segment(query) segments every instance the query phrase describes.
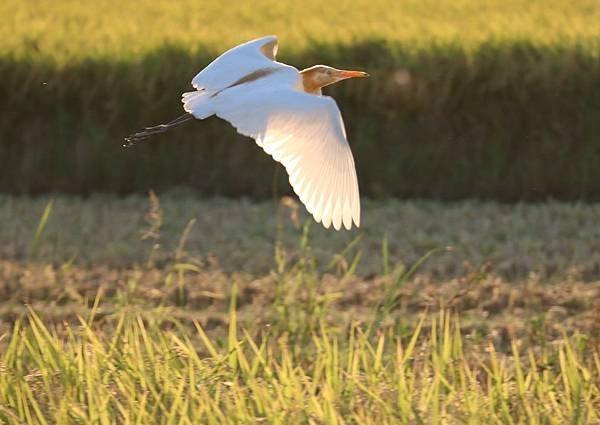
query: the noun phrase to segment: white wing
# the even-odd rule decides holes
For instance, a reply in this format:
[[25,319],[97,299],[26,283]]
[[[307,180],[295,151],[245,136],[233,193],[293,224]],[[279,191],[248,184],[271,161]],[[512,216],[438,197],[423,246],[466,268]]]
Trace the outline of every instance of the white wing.
[[192,81],[192,86],[198,90],[218,91],[228,87],[256,70],[268,68],[278,68],[284,65],[274,61],[278,46],[276,36],[267,36],[244,43],[233,48],[227,51],[217,58],[195,76]]
[[254,138],[261,147],[277,161],[283,164],[288,172],[291,185],[310,213],[327,228],[332,224],[337,231],[343,225],[350,230],[353,221],[358,228],[360,221],[360,201],[354,161],[346,136],[341,114],[334,100],[326,96],[317,96],[295,90],[290,82],[289,73],[277,73],[258,81],[233,87],[223,91],[210,101],[216,115],[228,121],[242,134]]
[[222,54],[196,75],[192,81],[196,91],[184,93],[182,99],[185,111],[190,113],[200,120],[212,116],[215,112],[212,106],[212,99],[220,93],[237,85],[248,86],[248,83],[262,80],[267,76],[273,76],[277,73],[277,79],[281,82],[285,81],[291,86],[301,89],[302,86],[298,70],[294,67],[274,61],[277,50],[277,36],[267,36],[237,46]]

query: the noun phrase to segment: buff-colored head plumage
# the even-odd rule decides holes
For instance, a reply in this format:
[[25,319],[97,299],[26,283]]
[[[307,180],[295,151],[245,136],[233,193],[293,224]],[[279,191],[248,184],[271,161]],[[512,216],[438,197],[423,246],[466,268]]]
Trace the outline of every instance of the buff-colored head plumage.
[[368,76],[367,72],[346,70],[341,70],[324,65],[315,65],[300,72],[302,78],[304,89],[306,92],[314,94],[321,94],[321,88],[345,79],[352,78],[360,78]]

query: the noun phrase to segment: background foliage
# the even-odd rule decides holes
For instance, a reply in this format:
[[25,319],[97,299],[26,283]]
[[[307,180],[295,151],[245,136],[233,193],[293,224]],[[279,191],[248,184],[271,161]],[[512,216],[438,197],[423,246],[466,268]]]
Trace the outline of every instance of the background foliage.
[[328,90],[341,106],[356,160],[362,193],[369,196],[430,197],[444,199],[475,197],[505,200],[558,198],[600,200],[600,57],[600,7],[596,1],[446,1],[342,1],[329,5],[315,0],[299,3],[264,1],[256,3],[229,2],[227,7],[218,2],[122,1],[116,9],[111,1],[79,2],[64,0],[54,2],[9,0],[0,5],[4,21],[0,31],[0,192],[12,193],[68,192],[82,194],[99,191],[127,193],[185,185],[209,195],[266,197],[289,190],[283,171],[253,144],[216,119],[190,124],[137,149],[122,150],[122,137],[141,127],[167,121],[181,113],[179,98],[194,74],[225,49],[240,42],[272,32],[280,36],[280,59],[300,68],[318,63],[369,70],[372,79],[345,82]]

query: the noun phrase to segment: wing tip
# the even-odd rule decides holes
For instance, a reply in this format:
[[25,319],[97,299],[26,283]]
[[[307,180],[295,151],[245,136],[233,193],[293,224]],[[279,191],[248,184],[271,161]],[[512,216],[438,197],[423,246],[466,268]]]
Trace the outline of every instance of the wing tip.
[[352,231],[353,225],[358,229],[360,228],[360,219],[355,217],[348,221],[342,220],[338,223],[337,221],[333,220],[326,221],[320,217],[317,216],[313,213],[311,213],[315,222],[320,223],[325,229],[329,229],[333,225],[334,230],[339,231],[343,228],[348,231]]

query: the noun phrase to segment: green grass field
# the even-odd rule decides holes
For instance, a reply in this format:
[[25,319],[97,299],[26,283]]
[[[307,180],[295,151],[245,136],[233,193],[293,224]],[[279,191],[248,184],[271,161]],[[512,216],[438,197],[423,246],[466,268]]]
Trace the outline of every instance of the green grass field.
[[253,37],[275,32],[281,39],[280,59],[300,67],[324,62],[339,67],[354,67],[369,70],[372,79],[345,82],[328,90],[337,100],[344,115],[356,160],[362,193],[368,196],[421,197],[442,199],[481,198],[504,200],[600,200],[599,150],[600,72],[598,24],[600,9],[596,1],[499,1],[419,2],[415,1],[303,2],[297,4],[271,1],[230,3],[224,8],[217,2],[119,2],[116,8],[109,2],[83,3],[63,0],[52,2],[8,0],[0,8],[5,20],[0,32],[0,102],[4,112],[0,118],[0,191],[7,193],[43,193],[51,191],[86,194],[98,191],[128,193],[188,185],[207,195],[271,198],[274,186],[279,192],[290,191],[281,172],[250,140],[237,136],[230,127],[216,119],[190,124],[143,147],[125,152],[121,149],[122,138],[138,128],[167,121],[181,113],[180,95],[196,72],[226,48]]
[[366,202],[362,230],[349,233],[330,233],[311,223],[290,199],[279,204],[196,199],[189,193],[170,193],[157,198],[94,196],[86,200],[64,197],[30,199],[2,196],[0,204],[0,257],[0,420],[9,423],[450,423],[596,423],[600,416],[600,280],[598,274],[597,205],[555,203],[513,206],[479,202],[439,203],[428,201]]

